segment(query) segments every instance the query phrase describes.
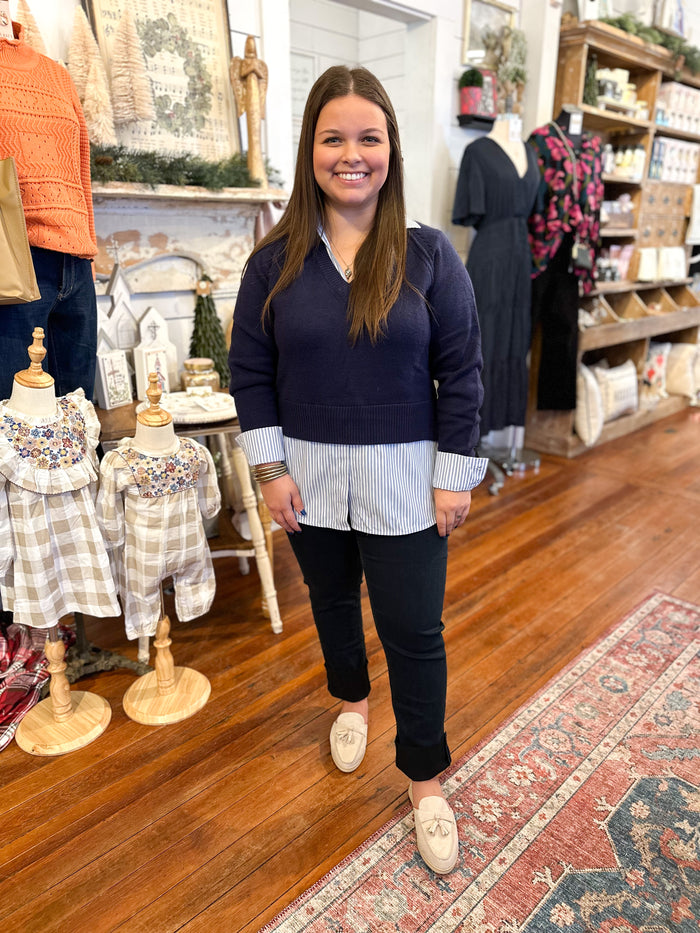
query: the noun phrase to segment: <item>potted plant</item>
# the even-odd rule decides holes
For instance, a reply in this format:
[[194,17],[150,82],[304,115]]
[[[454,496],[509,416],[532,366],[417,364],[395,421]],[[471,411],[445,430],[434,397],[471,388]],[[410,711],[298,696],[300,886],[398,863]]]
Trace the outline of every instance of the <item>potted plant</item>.
[[460,92],[460,114],[474,114],[478,112],[481,100],[483,84],[483,75],[479,69],[472,67],[463,72],[459,80],[458,85]]

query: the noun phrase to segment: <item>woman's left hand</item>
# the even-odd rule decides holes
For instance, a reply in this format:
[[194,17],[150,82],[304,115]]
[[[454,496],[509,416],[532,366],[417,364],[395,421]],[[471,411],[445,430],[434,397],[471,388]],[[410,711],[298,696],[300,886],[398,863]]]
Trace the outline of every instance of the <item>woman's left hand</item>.
[[456,528],[462,525],[469,514],[471,502],[471,491],[453,491],[434,488],[434,497],[437,528],[440,536],[447,536]]

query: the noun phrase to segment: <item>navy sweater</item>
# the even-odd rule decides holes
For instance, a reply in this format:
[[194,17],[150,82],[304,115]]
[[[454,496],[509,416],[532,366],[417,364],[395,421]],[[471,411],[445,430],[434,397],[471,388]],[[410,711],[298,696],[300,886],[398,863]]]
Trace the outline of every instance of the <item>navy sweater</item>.
[[285,436],[332,444],[385,444],[437,439],[439,450],[471,457],[479,437],[479,412],[482,402],[480,334],[472,286],[462,262],[442,231],[423,226],[408,229],[407,278],[426,298],[429,304],[405,285],[386,322],[386,334],[373,346],[365,334],[352,346],[348,337],[347,305],[350,287],[338,274],[321,242],[308,253],[300,277],[274,300],[263,330],[260,311],[279,274],[282,243],[271,244],[251,258],[240,287],[234,314],[230,354],[231,388],[242,431],[280,425]]

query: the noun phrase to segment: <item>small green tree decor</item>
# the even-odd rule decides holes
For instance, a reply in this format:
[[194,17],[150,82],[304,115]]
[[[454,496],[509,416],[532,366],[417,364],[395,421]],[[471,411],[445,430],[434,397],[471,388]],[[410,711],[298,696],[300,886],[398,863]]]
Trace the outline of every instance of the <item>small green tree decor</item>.
[[189,349],[190,357],[201,358],[209,358],[213,360],[215,370],[219,373],[222,388],[227,388],[230,381],[230,374],[228,366],[228,352],[223,331],[211,293],[211,287],[212,279],[204,272],[198,281],[196,291],[197,295],[194,314],[194,326]]

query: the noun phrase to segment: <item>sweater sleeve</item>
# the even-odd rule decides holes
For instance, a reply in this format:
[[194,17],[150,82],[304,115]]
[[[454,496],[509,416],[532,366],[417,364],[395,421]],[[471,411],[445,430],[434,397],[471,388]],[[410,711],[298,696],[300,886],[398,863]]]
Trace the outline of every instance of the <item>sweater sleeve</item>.
[[483,400],[483,389],[481,379],[482,361],[480,333],[474,294],[470,278],[460,258],[444,234],[440,234],[433,257],[432,283],[426,296],[431,310],[431,373],[437,385],[438,450],[472,457],[479,438],[480,410]]
[[254,429],[279,425],[276,384],[278,354],[274,336],[274,322],[272,313],[263,326],[261,318],[263,307],[273,283],[266,269],[273,261],[271,251],[264,251],[253,256],[249,262],[240,287],[234,311],[229,359],[230,379],[230,393],[234,397],[238,419],[243,432]]
[[75,87],[71,78],[68,76],[70,86],[71,100],[79,126],[80,136],[79,140],[80,156],[80,164],[79,169],[84,195],[87,214],[89,240],[94,244],[94,249],[91,255],[87,255],[82,258],[93,258],[97,251],[97,240],[94,222],[94,217],[90,165],[90,146],[87,125]]

